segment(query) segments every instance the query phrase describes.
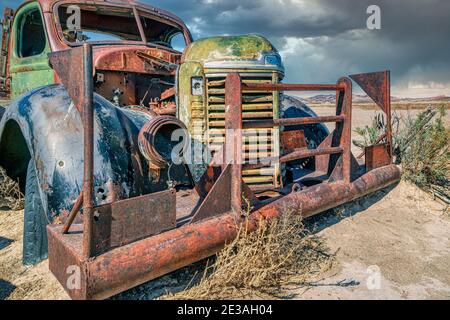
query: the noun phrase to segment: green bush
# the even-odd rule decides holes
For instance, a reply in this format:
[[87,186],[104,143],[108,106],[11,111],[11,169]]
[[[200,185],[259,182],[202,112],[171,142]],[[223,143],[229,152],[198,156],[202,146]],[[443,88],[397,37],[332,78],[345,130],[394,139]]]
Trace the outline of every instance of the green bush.
[[381,114],[377,114],[372,121],[371,126],[360,127],[356,127],[354,130],[355,133],[360,136],[363,140],[353,140],[353,144],[362,150],[363,150],[368,146],[378,143],[377,139],[385,132],[386,128],[384,116]]
[[394,147],[397,162],[402,164],[403,178],[412,182],[422,188],[428,189],[435,185],[442,186],[448,189],[449,185],[450,153],[449,145],[450,135],[450,130],[444,126],[443,119],[445,112],[444,107],[438,110],[430,108],[421,113],[415,118],[407,117],[404,122],[404,128],[395,136]]
[[[446,114],[445,109],[445,105],[438,109],[429,107],[428,109],[420,113],[415,117],[409,116],[403,119],[394,114],[392,118],[393,138],[393,149],[396,163],[402,165],[403,178],[415,184],[426,191],[430,192],[436,197],[449,204],[450,202],[450,129],[445,127],[443,120]],[[363,150],[368,146],[372,145],[379,142],[386,142],[385,139],[378,141],[386,130],[384,117],[378,113],[373,120],[371,126],[355,128],[354,132],[360,136],[360,140],[353,140],[353,144]]]

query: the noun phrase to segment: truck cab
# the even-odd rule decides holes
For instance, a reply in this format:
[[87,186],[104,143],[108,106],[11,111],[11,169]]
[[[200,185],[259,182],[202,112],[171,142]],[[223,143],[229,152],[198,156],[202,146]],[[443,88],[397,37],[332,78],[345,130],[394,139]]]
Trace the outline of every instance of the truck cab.
[[18,11],[12,25],[12,32],[10,36],[9,59],[9,69],[8,75],[10,78],[10,96],[13,99],[23,93],[29,91],[35,87],[54,83],[54,74],[48,63],[48,54],[51,50],[47,36],[47,32],[45,27],[41,10],[37,2],[32,2],[27,4]]
[[128,1],[97,1],[89,4],[84,1],[37,0],[27,1],[14,12],[11,8],[5,10],[3,24],[1,90],[13,99],[34,88],[59,82],[48,61],[48,53],[69,49],[79,46],[87,40],[95,46],[96,92],[119,105],[147,105],[174,84],[175,71],[180,61],[182,49],[191,43],[192,37],[184,23],[177,17],[162,10]]
[[[224,130],[224,83],[226,75],[232,72],[239,72],[245,83],[278,83],[283,79],[285,70],[279,54],[275,47],[264,37],[253,35],[226,37],[214,37],[193,42],[189,30],[180,19],[166,11],[128,1],[97,1],[88,4],[84,1],[64,0],[39,0],[26,2],[18,8],[14,16],[11,9],[5,10],[3,41],[4,47],[9,49],[4,52],[3,92],[13,99],[35,88],[60,82],[48,61],[48,53],[76,47],[87,41],[94,45],[94,91],[119,107],[137,106],[159,114],[176,115],[187,127],[192,135],[203,135],[194,139],[202,144],[202,154],[214,152],[223,142]],[[244,96],[244,121],[283,117],[283,100],[278,92],[268,94],[249,93]],[[278,157],[282,151],[279,141],[281,131],[277,128],[265,132],[271,142],[260,153],[255,145],[259,132],[248,133],[247,158],[266,157]],[[282,185],[280,166],[261,170],[245,172],[245,181],[256,188],[263,188]],[[199,179],[208,160],[197,168],[191,167],[195,181]]]
[[[83,183],[83,121],[60,77],[51,66],[49,56],[80,47],[88,42],[92,47],[92,58],[95,119],[95,165],[94,172],[95,206],[107,205],[116,201],[187,186],[197,186],[205,174],[211,158],[223,145],[225,134],[225,79],[229,73],[239,73],[244,84],[276,84],[282,81],[285,71],[278,50],[265,37],[254,35],[212,37],[195,41],[183,21],[169,12],[130,0],[32,0],[24,2],[15,12],[8,8],[4,12],[0,78],[0,94],[11,101],[7,108],[0,107],[0,164],[11,178],[19,180],[29,207],[25,207],[24,262],[30,264],[42,260],[47,254],[45,225],[66,218],[78,201]],[[286,151],[283,145],[283,132],[288,130],[305,132],[294,144],[294,148],[316,147],[330,134],[323,124],[316,125],[244,130],[243,154],[246,162],[277,158]],[[316,116],[300,101],[275,92],[245,92],[242,97],[243,122]],[[269,162],[268,166],[243,171],[243,179],[252,191],[263,194],[292,182],[294,178],[287,165]],[[170,155],[174,145],[170,138],[174,128],[188,129],[190,161],[186,165],[169,163],[160,154]],[[150,143],[141,143],[147,135],[156,137],[159,154]],[[73,66],[68,68],[65,77],[72,77]]]

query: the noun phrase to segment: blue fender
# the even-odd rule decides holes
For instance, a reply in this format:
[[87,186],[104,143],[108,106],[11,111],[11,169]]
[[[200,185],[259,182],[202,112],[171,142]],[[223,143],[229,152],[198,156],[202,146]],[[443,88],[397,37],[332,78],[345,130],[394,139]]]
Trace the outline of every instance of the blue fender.
[[[61,213],[71,209],[82,189],[83,181],[83,127],[80,115],[68,95],[64,87],[60,85],[53,85],[33,90],[12,102],[5,112],[0,122],[0,166],[4,167],[10,176],[14,178],[20,177],[24,183],[23,170],[28,164],[29,159],[33,159],[38,175],[39,187],[43,206],[49,219],[53,219]],[[95,206],[101,205],[124,199],[167,189],[166,173],[162,170],[160,179],[156,180],[149,173],[149,163],[140,155],[137,143],[138,134],[142,126],[152,118],[152,114],[136,109],[127,109],[119,108],[95,93],[94,98],[94,166]]]

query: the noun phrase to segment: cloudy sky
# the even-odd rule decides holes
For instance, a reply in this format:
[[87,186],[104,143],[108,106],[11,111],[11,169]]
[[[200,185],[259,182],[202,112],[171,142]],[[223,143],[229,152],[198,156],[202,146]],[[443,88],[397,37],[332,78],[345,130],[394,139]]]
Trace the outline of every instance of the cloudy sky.
[[[355,73],[388,69],[392,71],[393,95],[402,96],[427,96],[443,94],[450,95],[450,0],[244,0],[141,0],[144,2],[171,11],[181,17],[188,25],[196,39],[213,35],[234,35],[252,33],[264,35],[278,48],[285,62],[287,73],[286,82],[334,82],[341,76]],[[381,7],[381,30],[368,30],[366,22],[369,16],[366,12],[368,6],[373,4]],[[0,7],[7,5],[17,6],[18,1],[2,0]]]

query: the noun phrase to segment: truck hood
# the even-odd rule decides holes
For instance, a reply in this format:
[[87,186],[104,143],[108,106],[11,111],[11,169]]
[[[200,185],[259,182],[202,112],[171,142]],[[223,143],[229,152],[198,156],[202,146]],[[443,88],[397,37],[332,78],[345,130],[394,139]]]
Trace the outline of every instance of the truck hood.
[[240,64],[250,62],[254,64],[269,65],[275,66],[283,71],[285,70],[277,50],[266,38],[256,35],[243,35],[241,36],[224,36],[207,38],[196,41],[189,46],[185,51],[183,55],[182,62],[197,62],[209,67],[220,67],[224,68],[231,67],[235,67]]
[[185,51],[183,60],[187,62],[192,61],[199,62],[225,60],[258,60],[262,52],[276,52],[275,48],[268,40],[263,37],[255,35],[246,35],[242,36],[224,36],[207,38],[198,40],[191,44]]

